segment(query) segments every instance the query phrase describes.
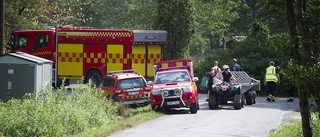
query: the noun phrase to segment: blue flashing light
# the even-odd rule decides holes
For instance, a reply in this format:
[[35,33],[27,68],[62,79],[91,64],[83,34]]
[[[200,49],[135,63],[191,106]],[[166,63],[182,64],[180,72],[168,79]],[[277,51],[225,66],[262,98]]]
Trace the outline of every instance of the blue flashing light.
[[131,73],[135,72],[134,69],[130,69],[132,70],[126,70],[112,71],[108,72],[107,74],[111,75],[117,73]]
[[159,71],[160,70],[165,70],[178,69],[185,69],[189,67],[187,66],[180,66],[176,67],[172,67],[164,68],[160,68],[156,69]]

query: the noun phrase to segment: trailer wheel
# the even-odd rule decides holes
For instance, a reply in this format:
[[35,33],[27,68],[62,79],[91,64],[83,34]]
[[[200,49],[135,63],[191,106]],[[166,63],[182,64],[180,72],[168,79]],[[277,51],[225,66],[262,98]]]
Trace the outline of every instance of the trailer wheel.
[[217,101],[217,97],[214,95],[210,94],[209,97],[209,99],[208,104],[210,109],[217,109],[218,107]]
[[245,94],[246,102],[247,105],[252,105],[253,103],[253,93],[251,92],[249,92]]
[[88,74],[87,72],[87,77],[86,75],[84,83],[88,83],[90,80],[91,84],[92,85],[96,85],[100,80],[103,76],[101,72],[97,69],[92,69],[94,70],[90,70]]
[[238,110],[241,109],[241,95],[236,95],[235,94],[233,103],[234,109]]
[[192,114],[196,114],[198,109],[197,108],[197,102],[193,103],[191,103],[190,108],[190,113]]
[[256,99],[257,95],[256,91],[252,91],[253,95],[253,104],[256,104]]

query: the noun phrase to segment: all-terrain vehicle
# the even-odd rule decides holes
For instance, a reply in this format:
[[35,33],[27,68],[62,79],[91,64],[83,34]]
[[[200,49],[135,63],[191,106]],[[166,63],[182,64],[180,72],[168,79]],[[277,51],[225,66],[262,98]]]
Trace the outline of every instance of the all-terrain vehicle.
[[209,99],[209,108],[212,109],[216,109],[220,106],[218,105],[223,105],[228,103],[228,101],[231,101],[233,104],[234,109],[240,109],[244,107],[245,101],[244,94],[245,93],[241,92],[241,84],[235,83],[220,82],[218,83],[213,85],[213,92],[210,92]]
[[228,103],[230,100],[233,104],[234,109],[240,109],[244,107],[244,105],[252,105],[256,103],[256,95],[258,94],[255,92],[260,90],[260,81],[250,77],[246,72],[242,71],[231,71],[232,74],[235,78],[235,80],[229,83],[224,82],[219,79],[222,79],[222,74],[220,73],[216,76],[214,78],[214,84],[212,87],[214,92],[210,92],[209,98],[209,102],[208,104],[210,109],[216,109],[220,106],[218,105],[223,105]]

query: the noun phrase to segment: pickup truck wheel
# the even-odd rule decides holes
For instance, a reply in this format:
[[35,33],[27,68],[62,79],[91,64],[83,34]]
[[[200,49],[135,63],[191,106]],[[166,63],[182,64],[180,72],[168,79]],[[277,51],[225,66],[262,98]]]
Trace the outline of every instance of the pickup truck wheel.
[[158,106],[151,106],[151,108],[152,110],[157,112],[161,110],[160,109]]
[[245,94],[246,102],[247,105],[252,105],[253,103],[253,93],[251,92],[249,92]]
[[196,101],[195,103],[191,103],[190,108],[190,113],[192,114],[196,114],[198,109],[197,110],[197,105],[198,103]]
[[197,106],[197,110],[200,110],[199,102],[199,98],[197,98],[197,103],[196,101]]
[[210,94],[209,96],[209,100],[208,104],[210,109],[217,109],[218,107],[217,101],[217,97],[214,95]]
[[233,103],[234,109],[238,110],[241,109],[241,95],[236,95],[235,94]]

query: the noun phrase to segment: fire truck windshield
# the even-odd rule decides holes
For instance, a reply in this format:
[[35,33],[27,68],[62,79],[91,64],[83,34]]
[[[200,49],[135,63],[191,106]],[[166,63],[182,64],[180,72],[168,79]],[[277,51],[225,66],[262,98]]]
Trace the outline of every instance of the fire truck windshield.
[[156,76],[155,84],[160,84],[176,82],[186,82],[190,81],[190,78],[187,72],[188,71],[175,71],[177,72],[172,72],[158,73]]

